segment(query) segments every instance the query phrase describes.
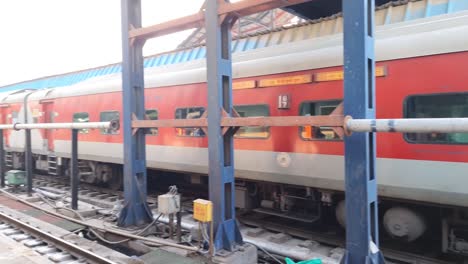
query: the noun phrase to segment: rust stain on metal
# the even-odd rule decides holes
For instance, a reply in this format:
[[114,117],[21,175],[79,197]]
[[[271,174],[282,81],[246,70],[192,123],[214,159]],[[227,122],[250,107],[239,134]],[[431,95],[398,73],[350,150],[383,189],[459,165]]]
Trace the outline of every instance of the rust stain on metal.
[[[237,127],[248,126],[252,127],[257,126],[318,126],[339,127],[343,127],[344,121],[344,116],[340,114],[334,114],[326,116],[287,116],[265,117],[229,117],[225,115],[221,120],[221,127]],[[200,118],[196,119],[178,119],[156,120],[142,120],[132,121],[132,128],[146,128],[169,127],[207,127],[208,123],[207,118]]]
[[[193,28],[203,27],[205,22],[205,15],[203,11],[200,12],[151,26],[140,28],[129,28],[129,38],[131,39],[140,38],[147,39],[166,35]],[[291,5],[299,4],[311,1],[312,0],[291,0],[287,1],[279,0],[257,0],[253,1],[242,1],[234,3],[220,3],[218,10],[218,16],[222,17],[239,17],[246,16],[273,9],[285,7]]]

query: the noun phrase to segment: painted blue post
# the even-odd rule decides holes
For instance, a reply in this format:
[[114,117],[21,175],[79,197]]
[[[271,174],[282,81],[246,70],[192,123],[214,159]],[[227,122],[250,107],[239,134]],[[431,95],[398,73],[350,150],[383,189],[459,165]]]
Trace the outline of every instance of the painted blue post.
[[230,30],[232,26],[233,20],[228,17],[221,22],[218,13],[218,0],[207,0],[205,13],[206,21],[207,68],[208,116],[208,140],[209,162],[209,197],[213,204],[213,215],[215,235],[215,246],[217,250],[222,249],[233,251],[235,244],[242,244],[242,238],[235,219],[235,197],[233,137],[236,130],[230,127],[224,135],[221,127],[222,109],[232,116],[232,74],[231,51],[231,39]]
[[152,221],[152,214],[147,204],[147,185],[145,142],[145,137],[144,130],[140,129],[134,135],[132,128],[132,118],[134,114],[139,119],[144,119],[145,112],[144,101],[144,75],[142,49],[144,44],[143,40],[130,41],[129,36],[129,31],[131,27],[137,28],[141,27],[141,0],[121,0],[122,32],[122,48],[123,52],[122,73],[122,79],[123,125],[122,130],[124,138],[124,207],[121,212],[118,221],[118,226],[128,226],[141,225]]
[[[377,187],[375,175],[376,154],[375,133],[355,133],[345,138],[345,162],[346,214],[346,254],[342,263],[358,264],[371,263],[384,263],[383,257],[378,247],[378,239]],[[375,68],[374,45],[374,0],[343,0],[344,30],[344,113],[354,118],[375,119]]]

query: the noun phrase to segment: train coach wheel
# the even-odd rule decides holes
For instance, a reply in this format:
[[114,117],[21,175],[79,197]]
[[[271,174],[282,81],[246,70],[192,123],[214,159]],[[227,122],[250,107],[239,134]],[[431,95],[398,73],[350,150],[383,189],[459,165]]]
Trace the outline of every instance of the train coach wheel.
[[113,190],[119,190],[122,186],[122,176],[118,169],[114,165],[108,164],[99,163],[96,167],[96,175],[99,181],[99,182],[103,183]]
[[[96,182],[96,178],[95,174],[96,168],[96,163],[92,161],[80,160],[78,162],[78,168],[80,181],[92,184]],[[68,160],[68,165],[65,170],[65,176],[70,177],[71,177],[71,160]]]
[[108,187],[112,189],[113,190],[120,190],[123,186],[123,176],[122,169],[119,167],[114,167],[114,172],[113,176],[108,183]]

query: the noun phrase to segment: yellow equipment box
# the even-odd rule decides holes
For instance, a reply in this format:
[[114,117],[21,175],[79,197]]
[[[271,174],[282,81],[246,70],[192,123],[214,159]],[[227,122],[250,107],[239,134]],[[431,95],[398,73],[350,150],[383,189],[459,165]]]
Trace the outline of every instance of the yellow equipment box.
[[201,222],[211,222],[212,220],[212,202],[207,200],[200,199],[196,199],[193,203],[194,203],[193,209],[194,213],[193,215],[194,219],[195,219]]

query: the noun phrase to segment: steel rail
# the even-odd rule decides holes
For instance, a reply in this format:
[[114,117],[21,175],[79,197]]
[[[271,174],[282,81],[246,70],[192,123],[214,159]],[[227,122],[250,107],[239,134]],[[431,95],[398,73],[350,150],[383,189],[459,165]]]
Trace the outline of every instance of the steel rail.
[[119,122],[115,120],[114,121],[104,122],[84,122],[62,123],[33,123],[35,124],[27,123],[4,124],[0,124],[0,129],[28,130],[33,129],[108,129],[119,130]]
[[65,240],[55,236],[23,222],[19,220],[0,212],[0,220],[8,223],[13,225],[19,229],[23,230],[27,233],[51,243],[56,247],[74,256],[83,258],[92,263],[99,264],[118,264],[113,261],[100,256],[88,250],[82,248]]
[[191,251],[198,251],[197,247],[183,245],[168,241],[163,239],[157,238],[150,238],[139,236],[116,230],[112,229],[106,228],[92,224],[70,217],[45,209],[39,206],[29,202],[14,195],[4,190],[0,189],[0,192],[17,201],[47,213],[48,214],[73,222],[77,224],[82,225],[95,230],[98,230],[124,237],[136,240],[140,240],[162,245],[167,246],[179,248]]
[[[91,191],[95,192],[99,192],[103,194],[107,194],[120,197],[119,198],[119,199],[123,199],[124,194],[122,191],[118,191],[107,188],[99,187],[95,186],[95,185],[83,182],[80,182],[80,191],[83,190]],[[55,183],[70,186],[70,180],[71,179],[58,176],[54,176],[42,174],[36,174],[38,173],[34,174],[34,180],[46,181]],[[147,201],[151,204],[156,204],[157,202],[157,198],[153,197],[148,197]]]

